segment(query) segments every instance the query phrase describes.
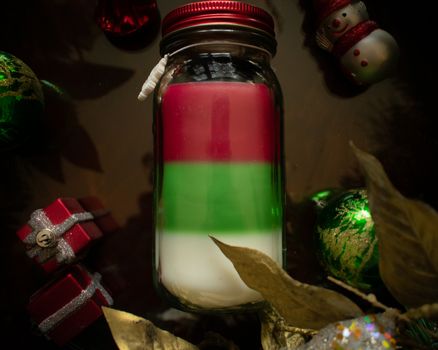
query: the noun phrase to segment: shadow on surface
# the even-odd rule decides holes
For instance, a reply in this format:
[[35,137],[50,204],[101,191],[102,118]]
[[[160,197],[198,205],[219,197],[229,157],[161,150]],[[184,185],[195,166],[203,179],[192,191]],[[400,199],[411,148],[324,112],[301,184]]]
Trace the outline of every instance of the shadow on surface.
[[83,53],[91,50],[97,36],[101,34],[93,19],[96,4],[87,0],[71,1],[63,0],[55,2],[48,0],[39,0],[31,2],[20,0],[3,3],[2,12],[8,15],[0,22],[0,27],[2,50],[13,54],[27,63],[40,79],[48,80],[53,86],[62,88],[65,92],[60,91],[56,92],[44,85],[45,105],[44,119],[39,130],[34,130],[34,136],[28,143],[23,145],[16,153],[37,169],[59,182],[65,181],[61,161],[62,156],[79,167],[99,172],[102,171],[96,147],[88,133],[79,123],[74,100],[94,99],[105,95],[131,78],[133,74],[133,70],[88,62],[83,59]]
[[400,46],[401,54],[395,87],[400,93],[401,97],[396,101],[382,101],[376,114],[370,117],[374,132],[370,135],[375,145],[375,154],[382,163],[389,177],[397,189],[401,191],[404,195],[422,200],[438,209],[438,192],[436,184],[438,176],[438,169],[435,165],[438,148],[438,140],[436,133],[438,126],[436,107],[436,82],[438,78],[434,56],[425,51],[434,40],[435,26],[435,14],[431,11],[423,11],[421,16],[414,16],[410,4],[391,0],[384,3],[374,0],[368,0],[367,4],[370,14],[390,32],[394,35]]
[[2,50],[13,54],[27,63],[34,71],[40,79],[47,79],[64,88],[76,99],[96,98],[106,94],[132,77],[134,71],[124,68],[107,66],[86,62],[83,58],[83,53],[91,50],[98,35],[102,35],[93,19],[96,3],[85,0],[70,1],[64,0],[54,2],[49,0],[39,0],[30,2],[25,0],[7,1],[2,6],[2,13],[6,14],[0,24]]
[[76,116],[76,108],[74,102],[65,93],[51,89],[44,85],[45,107],[43,122],[40,126],[39,130],[35,130],[31,139],[19,149],[15,152],[26,164],[31,165],[58,182],[64,182],[64,173],[62,167],[62,158],[66,159],[72,163],[80,167],[98,172],[102,172],[102,170],[96,146],[87,132],[80,124]]

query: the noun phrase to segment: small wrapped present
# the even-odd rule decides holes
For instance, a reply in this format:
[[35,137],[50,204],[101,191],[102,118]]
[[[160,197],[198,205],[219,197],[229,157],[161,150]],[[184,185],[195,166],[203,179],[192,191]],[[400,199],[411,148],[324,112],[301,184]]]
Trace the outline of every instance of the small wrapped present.
[[88,196],[90,197],[79,198],[78,201],[85,210],[89,212],[93,215],[95,224],[99,227],[104,234],[113,233],[111,232],[117,231],[120,227],[114,218],[109,210],[105,208],[99,198],[92,196]]
[[77,200],[73,198],[59,198],[45,208],[36,210],[32,213],[29,222],[17,231],[18,237],[26,244],[27,250],[27,255],[32,258],[47,272],[52,272],[63,265],[71,263],[90,246],[92,242],[102,237],[103,233],[93,220],[94,218],[93,214],[85,210]]
[[77,264],[70,267],[68,273],[55,281],[50,283],[31,296],[28,306],[28,311],[32,319],[37,325],[39,329],[45,336],[61,346],[67,343],[95,321],[102,315],[101,306],[109,306],[113,304],[113,300],[109,293],[100,283],[100,276],[98,273],[92,274],[81,265]]

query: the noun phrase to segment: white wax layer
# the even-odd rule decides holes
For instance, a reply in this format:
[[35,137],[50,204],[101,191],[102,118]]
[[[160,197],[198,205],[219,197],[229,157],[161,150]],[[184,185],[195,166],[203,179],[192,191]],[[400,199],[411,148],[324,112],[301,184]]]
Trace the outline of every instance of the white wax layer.
[[[260,294],[246,286],[231,263],[208,236],[200,233],[176,232],[168,233],[164,232],[156,236],[156,248],[159,255],[157,263],[162,284],[174,295],[181,300],[203,308],[226,308],[263,300]],[[264,252],[281,265],[282,261],[282,238],[281,231],[276,232],[252,233],[231,233],[212,235],[226,244],[252,248]]]

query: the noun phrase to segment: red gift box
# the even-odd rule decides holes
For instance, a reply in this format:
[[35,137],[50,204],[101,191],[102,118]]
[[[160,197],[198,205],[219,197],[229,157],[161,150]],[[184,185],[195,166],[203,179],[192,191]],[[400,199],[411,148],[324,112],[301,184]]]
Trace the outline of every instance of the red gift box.
[[28,306],[28,311],[33,321],[35,322],[42,333],[57,344],[61,346],[67,343],[95,321],[102,315],[101,306],[108,306],[112,305],[113,301],[109,293],[100,283],[100,274],[91,275],[82,265],[72,265],[71,270],[67,274],[46,286],[31,296]]
[[79,202],[84,209],[92,214],[94,218],[94,221],[104,234],[111,233],[118,230],[120,227],[114,218],[111,214],[109,210],[106,209],[98,197],[90,196],[90,197],[86,197],[78,199]]
[[91,244],[95,240],[102,236],[102,232],[93,221],[93,215],[85,210],[77,200],[73,198],[59,198],[45,208],[34,211],[29,222],[17,231],[17,236],[27,245],[27,254],[32,258],[47,272],[52,272],[64,264],[68,264],[75,260],[76,256],[80,253],[84,252]]

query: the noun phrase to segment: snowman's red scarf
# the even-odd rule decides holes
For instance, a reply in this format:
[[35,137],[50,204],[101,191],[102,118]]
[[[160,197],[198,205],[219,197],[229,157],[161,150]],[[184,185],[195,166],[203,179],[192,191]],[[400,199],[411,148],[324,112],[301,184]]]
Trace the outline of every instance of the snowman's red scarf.
[[336,41],[332,50],[332,53],[340,58],[342,56],[358,42],[367,36],[372,32],[379,28],[376,22],[368,20],[360,23],[355,26],[349,30]]

